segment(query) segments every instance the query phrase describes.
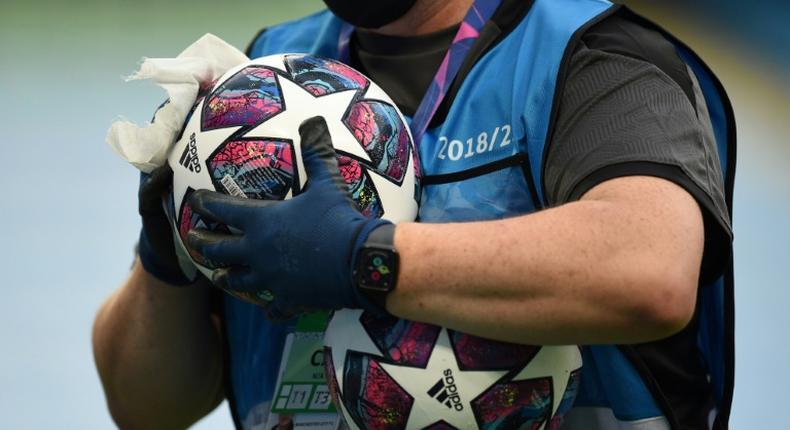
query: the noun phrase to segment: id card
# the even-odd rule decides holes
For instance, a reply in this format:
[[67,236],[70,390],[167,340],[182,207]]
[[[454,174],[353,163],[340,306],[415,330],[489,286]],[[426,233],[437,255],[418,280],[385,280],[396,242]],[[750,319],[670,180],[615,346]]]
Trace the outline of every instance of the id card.
[[325,376],[323,337],[328,321],[328,312],[319,312],[301,316],[298,320],[295,331],[287,336],[280,368],[280,375],[272,401],[272,412],[279,414],[301,414],[332,413],[336,415],[335,410]]

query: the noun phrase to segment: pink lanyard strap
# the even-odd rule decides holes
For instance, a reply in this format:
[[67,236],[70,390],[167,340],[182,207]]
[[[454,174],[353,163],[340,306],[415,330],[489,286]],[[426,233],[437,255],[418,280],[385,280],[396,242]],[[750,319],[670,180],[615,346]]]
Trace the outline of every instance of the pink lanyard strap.
[[[466,15],[459,28],[438,69],[411,122],[410,127],[415,144],[418,147],[429,124],[442,102],[449,88],[466,58],[468,53],[480,34],[482,28],[500,4],[502,0],[475,0]],[[347,64],[349,60],[349,42],[354,29],[350,24],[345,24],[341,29],[338,42],[338,58]]]

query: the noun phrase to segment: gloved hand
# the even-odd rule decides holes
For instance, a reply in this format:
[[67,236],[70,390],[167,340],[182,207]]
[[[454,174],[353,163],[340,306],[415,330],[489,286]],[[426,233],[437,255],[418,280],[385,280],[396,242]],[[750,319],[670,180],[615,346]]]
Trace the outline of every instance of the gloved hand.
[[172,181],[172,169],[167,164],[155,170],[151,174],[141,173],[138,194],[138,209],[142,219],[142,227],[138,244],[138,253],[142,264],[146,271],[158,279],[172,285],[186,285],[193,282],[182,272],[175,250],[172,230],[163,208],[163,200]]
[[304,309],[323,310],[346,308],[364,308],[382,312],[359,293],[352,281],[352,266],[357,252],[371,230],[390,221],[365,217],[355,209],[339,170],[330,136],[324,118],[314,117],[302,123],[299,129],[303,159],[308,179],[304,192],[288,200],[272,201],[241,198],[204,190],[193,192],[188,201],[193,210],[204,217],[230,226],[242,231],[241,235],[217,233],[202,229],[192,229],[188,236],[188,246],[221,267],[214,272],[212,281],[222,288],[249,293],[258,298],[259,303],[275,315],[292,315]]

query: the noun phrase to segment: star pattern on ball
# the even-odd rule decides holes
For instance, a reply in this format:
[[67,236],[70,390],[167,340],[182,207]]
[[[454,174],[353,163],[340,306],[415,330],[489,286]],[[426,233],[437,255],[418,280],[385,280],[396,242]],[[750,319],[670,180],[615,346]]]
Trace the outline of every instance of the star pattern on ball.
[[567,348],[576,348],[571,346],[543,346],[537,354],[533,357],[528,366],[523,368],[513,379],[514,381],[529,379],[555,373],[557,368],[572,369],[560,377],[552,378],[552,404],[551,417],[556,413],[569,382],[569,378],[572,370],[577,370],[582,367],[581,354],[571,354],[567,353]]
[[[451,345],[446,329],[442,329],[430,357],[426,369],[392,365],[381,362],[381,366],[387,371],[398,384],[414,397],[414,406],[409,416],[407,428],[425,428],[437,422],[438,418],[432,414],[418,413],[419,405],[439,402],[449,409],[448,414],[443,418],[446,423],[460,429],[476,428],[476,421],[471,402],[502,378],[508,372],[504,371],[465,371],[460,369]],[[425,374],[440,375],[436,378],[426,379]]]
[[[294,144],[298,168],[299,172],[305,172],[300,147],[298,128],[303,121],[314,116],[321,116],[325,119],[335,150],[348,154],[372,165],[372,159],[343,121],[347,108],[357,94],[357,90],[348,90],[317,96],[289,79],[279,76],[281,92],[286,104],[286,110],[247,132],[244,137],[262,137],[280,139],[291,139]],[[397,195],[401,188],[415,189],[415,178],[411,175],[406,175],[404,183],[399,185],[387,179],[375,170],[370,168],[365,171],[370,174],[370,178],[379,194],[390,195]],[[386,207],[389,219],[405,219],[405,214],[415,210],[416,202],[410,202],[400,207]],[[300,175],[300,188],[304,185],[305,177]]]
[[[342,336],[344,345],[348,351],[356,351],[381,357],[382,356],[378,348],[362,325],[358,323],[363,310],[357,310],[343,309],[343,310],[335,312],[329,324],[333,326],[343,327],[343,330],[333,330],[327,329],[324,340],[325,345],[331,345],[340,342],[332,337],[333,335]],[[334,363],[340,364],[345,363],[346,359],[345,349],[335,348],[332,351],[332,359]],[[342,392],[344,380],[343,382],[342,372],[337,375],[338,386]]]
[[[362,160],[370,162],[370,158],[353,135],[343,123],[343,116],[357,93],[356,90],[341,91],[320,96],[316,96],[304,88],[284,77],[280,76],[279,80],[281,91],[286,105],[284,111],[246,133],[247,137],[262,137],[291,139],[294,143],[298,155],[301,151],[298,129],[303,121],[315,116],[322,116],[325,120],[333,141],[334,148],[352,155]],[[300,171],[304,171],[301,154],[297,156]]]

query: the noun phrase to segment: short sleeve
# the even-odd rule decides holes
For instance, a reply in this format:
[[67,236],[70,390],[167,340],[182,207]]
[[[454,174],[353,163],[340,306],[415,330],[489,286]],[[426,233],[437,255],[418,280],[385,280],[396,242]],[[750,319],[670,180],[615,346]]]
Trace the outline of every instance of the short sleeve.
[[595,185],[616,177],[640,175],[659,177],[672,181],[688,191],[699,203],[705,219],[706,243],[703,261],[703,278],[714,276],[722,270],[729,256],[728,242],[731,238],[731,227],[724,195],[723,179],[713,133],[704,99],[693,74],[687,71],[685,76],[690,85],[685,89],[655,64],[638,58],[590,48],[582,40],[571,58],[555,120],[554,134],[547,146],[544,181],[547,202],[554,206],[576,200]]

